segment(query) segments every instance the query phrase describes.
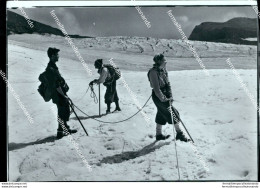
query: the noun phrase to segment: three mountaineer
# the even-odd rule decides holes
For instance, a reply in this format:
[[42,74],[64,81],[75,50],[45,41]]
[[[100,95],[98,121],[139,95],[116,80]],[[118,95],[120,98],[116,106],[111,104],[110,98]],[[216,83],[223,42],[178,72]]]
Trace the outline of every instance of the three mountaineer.
[[[187,142],[190,141],[181,130],[179,126],[180,121],[179,112],[171,104],[173,101],[171,88],[166,67],[167,63],[162,53],[153,57],[154,64],[147,74],[152,90],[152,99],[157,109],[157,113],[155,118],[156,128],[156,140],[165,140],[171,136],[169,135],[162,135],[162,126],[166,124],[173,124],[177,133],[176,140]],[[59,139],[69,134],[76,133],[77,129],[71,129],[67,123],[69,121],[70,113],[70,100],[67,94],[69,87],[63,77],[62,77],[56,64],[59,59],[59,49],[53,48],[49,48],[47,53],[50,60],[46,69],[39,77],[41,84],[38,89],[39,92],[46,102],[52,99],[52,102],[57,105],[58,113],[58,121],[57,138]],[[104,99],[107,106],[106,113],[110,113],[111,103],[115,102],[116,107],[114,111],[121,111],[119,104],[119,100],[116,88],[116,80],[120,78],[121,74],[119,70],[111,65],[104,65],[102,59],[97,59],[94,64],[95,67],[100,75],[100,77],[90,82],[89,85],[93,87],[93,84],[102,84],[107,87]],[[63,129],[65,125],[66,130]]]
[[[159,54],[154,56],[153,60],[155,63],[148,73],[148,78],[150,82],[150,86],[152,87],[152,98],[154,103],[157,108],[157,112],[155,120],[156,124],[156,140],[164,140],[170,137],[170,135],[162,135],[162,126],[166,124],[167,123],[171,124],[174,123],[174,126],[177,133],[176,138],[176,140],[180,140],[185,142],[189,141],[179,127],[180,118],[179,116],[179,112],[171,105],[169,104],[173,102],[171,87],[168,77],[168,73],[166,69],[166,66],[167,62],[163,54]],[[175,117],[175,118],[172,118],[172,114]]]

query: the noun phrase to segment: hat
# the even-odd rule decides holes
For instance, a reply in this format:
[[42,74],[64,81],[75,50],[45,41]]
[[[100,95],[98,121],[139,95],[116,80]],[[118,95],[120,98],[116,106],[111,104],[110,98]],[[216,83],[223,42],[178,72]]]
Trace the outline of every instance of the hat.
[[158,62],[162,60],[164,57],[164,55],[162,54],[157,54],[159,55],[155,55],[153,59],[153,61],[156,63],[154,64],[158,64]]
[[102,66],[103,62],[103,60],[101,59],[97,59],[95,62],[95,66],[100,67]]
[[50,57],[54,54],[58,53],[60,50],[55,48],[51,48],[51,46],[47,51],[48,57]]

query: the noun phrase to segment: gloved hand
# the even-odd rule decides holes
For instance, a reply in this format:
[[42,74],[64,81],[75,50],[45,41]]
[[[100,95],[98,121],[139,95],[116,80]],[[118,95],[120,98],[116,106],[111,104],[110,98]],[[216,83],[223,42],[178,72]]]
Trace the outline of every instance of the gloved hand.
[[89,86],[93,86],[94,82],[94,80],[90,82],[89,85]]
[[92,85],[97,83],[97,79],[95,79],[89,83],[89,86],[94,86]]

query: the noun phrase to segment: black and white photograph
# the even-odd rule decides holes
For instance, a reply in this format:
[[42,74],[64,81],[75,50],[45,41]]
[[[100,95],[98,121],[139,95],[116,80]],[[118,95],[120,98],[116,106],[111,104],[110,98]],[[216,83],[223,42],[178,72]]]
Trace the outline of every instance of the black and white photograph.
[[83,181],[122,181],[137,182],[172,181],[258,181],[258,78],[257,74],[258,36],[258,17],[257,6],[245,5],[241,6],[231,5],[177,6],[167,5],[141,5],[133,0],[128,6],[87,6],[78,6],[75,2],[73,6],[54,5],[50,0],[48,6],[7,6],[7,69],[0,71],[1,79],[7,84],[8,170],[8,182]]

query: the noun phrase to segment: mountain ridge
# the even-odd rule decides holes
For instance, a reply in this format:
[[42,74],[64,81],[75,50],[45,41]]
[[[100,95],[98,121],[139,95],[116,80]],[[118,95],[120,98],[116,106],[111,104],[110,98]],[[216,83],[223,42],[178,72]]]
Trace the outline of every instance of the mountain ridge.
[[233,18],[225,22],[204,22],[199,25],[195,26],[189,37],[189,40],[213,42],[231,43],[235,44],[256,45],[257,45],[257,41],[248,41],[243,39],[248,38],[256,38],[257,36],[257,20],[258,19],[254,18],[236,17],[238,18]]
[[[33,23],[33,27],[31,28],[24,17],[14,12],[8,10],[7,13],[7,35],[16,34],[22,34],[27,33],[31,34],[35,33],[40,34],[51,34],[60,36],[64,36],[64,35],[60,29],[52,27],[46,24],[33,20],[31,20]],[[74,35],[76,34],[72,35],[68,35],[69,37],[74,38],[91,38],[93,37],[87,36]]]

